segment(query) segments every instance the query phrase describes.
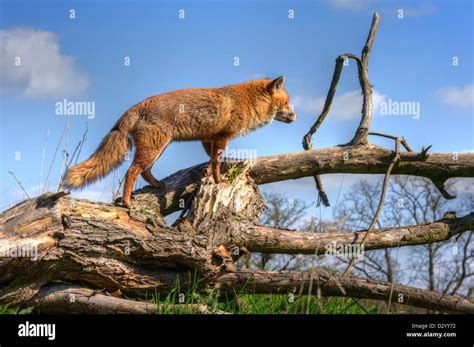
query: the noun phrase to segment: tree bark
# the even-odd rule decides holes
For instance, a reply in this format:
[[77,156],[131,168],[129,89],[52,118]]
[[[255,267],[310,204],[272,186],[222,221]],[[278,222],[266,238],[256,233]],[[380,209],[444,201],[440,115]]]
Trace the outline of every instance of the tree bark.
[[[332,254],[337,251],[338,247],[349,247],[359,244],[365,235],[366,231],[329,233],[318,233],[286,230],[258,225],[248,227],[241,234],[243,238],[237,242],[254,252],[296,254]],[[474,211],[468,215],[460,218],[450,216],[436,222],[404,227],[379,229],[372,232],[369,238],[364,245],[364,251],[381,249],[394,248],[400,246],[412,246],[437,242],[445,241],[458,234],[474,229]]]
[[[353,174],[384,174],[394,155],[393,151],[372,145],[364,146],[343,146],[275,155],[257,158],[252,164],[249,170],[249,175],[257,185],[306,177],[322,174],[346,173]],[[448,178],[463,177],[474,177],[474,153],[444,154],[432,153],[424,160],[422,153],[412,152],[401,152],[400,157],[400,162],[393,168],[392,175],[411,175],[429,178],[440,188]],[[161,191],[149,186],[134,192],[134,204],[139,207],[153,206],[155,213],[166,215],[182,209],[197,187],[207,163],[203,163],[174,173],[163,180],[167,187]]]
[[[392,284],[383,282],[353,277],[339,277],[322,270],[317,270],[310,272],[270,272],[246,270],[237,272],[225,274],[218,279],[218,286],[220,290],[240,293],[244,292],[255,293],[279,293],[283,294],[298,293],[318,295],[318,289],[323,297],[340,297],[347,296],[355,298],[379,300],[389,302]],[[462,297],[445,295],[439,293],[397,284],[393,284],[392,302],[443,312],[458,313],[474,313],[474,303]]]
[[79,283],[112,292],[119,289],[125,294],[132,296],[141,296],[157,292],[167,292],[175,286],[178,277],[185,287],[196,276],[213,279],[220,270],[219,260],[205,237],[188,233],[186,229],[179,229],[173,232],[166,228],[155,228],[151,231],[150,225],[131,219],[126,210],[112,205],[91,202],[64,197],[57,200],[52,200],[45,196],[25,201],[1,215],[0,248],[0,304],[18,304],[29,300],[47,283],[57,280]]
[[33,305],[40,313],[59,314],[66,312],[70,314],[150,314],[164,312],[171,310],[181,311],[187,313],[216,313],[210,311],[206,304],[172,304],[166,305],[162,304],[158,305],[150,302],[131,300],[104,294],[99,291],[89,289],[73,285],[53,285],[43,287],[31,300],[27,305]]
[[[179,279],[183,293],[199,278],[199,288],[215,288],[225,291],[245,289],[254,293],[283,293],[305,283],[309,275],[302,273],[263,273],[235,270],[233,262],[240,254],[239,247],[247,247],[257,251],[312,253],[325,247],[324,242],[353,242],[357,233],[316,234],[278,230],[255,225],[265,205],[257,186],[243,174],[230,183],[213,184],[203,177],[188,213],[174,228],[157,225],[147,209],[130,211],[114,205],[75,199],[60,193],[46,195],[25,201],[0,215],[0,303],[24,307],[32,304],[44,312],[64,309],[67,313],[71,305],[61,305],[71,290],[76,291],[80,299],[71,310],[75,312],[111,312],[114,302],[118,305],[116,312],[148,311],[149,307],[101,297],[91,298],[91,290],[119,291],[131,298],[143,298],[158,293],[169,293]],[[370,249],[391,246],[400,241],[401,246],[439,240],[461,232],[472,226],[473,214],[465,217],[446,219],[433,223],[414,227],[381,230],[366,244]],[[327,277],[321,272],[314,288],[320,285],[324,296],[347,296],[380,300],[387,300],[387,284],[355,278],[343,279],[333,275]],[[405,304],[451,312],[471,312],[472,307],[466,300],[445,295],[441,298],[437,294],[397,285],[396,290],[407,298]],[[66,290],[49,289],[54,281],[65,281],[74,286]]]

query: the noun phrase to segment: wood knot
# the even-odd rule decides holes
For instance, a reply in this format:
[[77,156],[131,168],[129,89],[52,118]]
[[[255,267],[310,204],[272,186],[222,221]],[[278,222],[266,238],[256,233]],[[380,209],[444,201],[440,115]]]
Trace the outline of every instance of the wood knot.
[[233,259],[231,255],[223,245],[222,245],[215,247],[212,251],[212,259],[213,263],[219,266],[221,266],[222,270],[228,271],[232,271],[236,270],[233,264]]
[[457,213],[453,211],[449,211],[444,214],[442,219],[455,219],[457,218],[456,214]]

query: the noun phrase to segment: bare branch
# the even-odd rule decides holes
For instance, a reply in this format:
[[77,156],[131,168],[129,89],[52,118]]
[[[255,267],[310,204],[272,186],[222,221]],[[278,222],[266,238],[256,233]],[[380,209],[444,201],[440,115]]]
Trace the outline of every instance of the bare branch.
[[[355,147],[351,146],[343,146],[275,155],[257,158],[248,172],[250,176],[257,184],[263,184],[311,176],[318,174],[347,173],[360,174],[384,174],[393,156],[393,151],[372,145]],[[424,157],[423,153],[409,152],[401,152],[400,157],[400,163],[393,168],[392,175],[409,175],[425,177],[445,181],[450,178],[457,177],[474,177],[474,153],[461,153],[457,155],[431,153],[426,159],[419,161]],[[162,190],[147,186],[134,192],[134,204],[156,206],[157,211],[164,216],[179,210],[182,205],[196,188],[207,163],[203,163],[177,172],[162,180],[166,187]]]
[[16,176],[12,171],[8,171],[8,173],[12,175],[15,180],[20,187],[27,197],[28,198],[30,198],[29,194],[27,192],[23,186],[21,182],[21,181],[18,180]]
[[373,107],[372,98],[372,86],[368,78],[368,61],[373,44],[380,17],[378,13],[374,13],[373,19],[367,40],[361,55],[361,64],[358,65],[358,70],[359,80],[363,95],[362,118],[354,137],[350,142],[351,145],[364,145],[368,143],[367,134],[370,128]]
[[[355,244],[366,235],[367,231],[331,233],[317,233],[286,230],[262,226],[252,226],[244,233],[243,239],[235,242],[246,247],[251,251],[256,252],[293,254],[324,254],[332,244],[349,246]],[[448,240],[454,236],[474,229],[474,212],[464,217],[443,219],[436,222],[396,228],[386,228],[373,231],[364,246],[364,251],[397,247],[400,242],[400,247],[411,246]]]
[[412,148],[410,147],[405,139],[406,138],[394,136],[393,135],[385,134],[377,132],[369,132],[368,135],[372,135],[377,136],[388,138],[395,140],[397,140],[398,137],[400,140],[401,145],[409,152],[413,152]]
[[[279,293],[283,294],[296,293],[298,288],[303,288],[300,294],[309,294],[308,285],[312,277],[313,284],[311,290],[311,294],[317,294],[318,288],[324,297],[339,297],[346,296],[350,297],[388,301],[390,296],[391,284],[389,283],[351,277],[339,277],[322,270],[316,270],[309,272],[270,272],[246,270],[228,273],[218,278],[217,282],[219,290],[240,293],[244,292],[265,294],[270,293]],[[474,303],[462,297],[445,295],[439,293],[393,283],[393,294],[403,298],[402,304],[443,312],[462,313],[474,313]]]

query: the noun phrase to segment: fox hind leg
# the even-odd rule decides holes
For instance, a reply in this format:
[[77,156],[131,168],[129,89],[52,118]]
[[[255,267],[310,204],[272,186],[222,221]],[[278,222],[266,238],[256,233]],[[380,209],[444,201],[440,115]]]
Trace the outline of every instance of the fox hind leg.
[[227,144],[228,140],[227,138],[221,138],[211,141],[202,141],[203,148],[209,156],[210,158],[209,164],[205,170],[205,175],[209,175],[212,173],[215,183],[219,183],[222,181],[220,171],[221,158]]
[[[129,207],[130,205],[131,194],[135,180],[141,174],[144,179],[150,184],[159,188],[163,188],[165,186],[161,183],[151,174],[151,168],[153,164],[158,158],[169,143],[170,141],[170,137],[156,130],[148,128],[144,131],[134,134],[134,140],[136,147],[136,153],[132,164],[126,173],[122,201],[122,205]],[[143,136],[151,134],[155,135],[151,137]]]
[[122,199],[122,205],[129,208],[130,204],[131,194],[134,183],[137,177],[141,172],[142,168],[139,164],[134,161],[128,170],[125,177],[124,189]]

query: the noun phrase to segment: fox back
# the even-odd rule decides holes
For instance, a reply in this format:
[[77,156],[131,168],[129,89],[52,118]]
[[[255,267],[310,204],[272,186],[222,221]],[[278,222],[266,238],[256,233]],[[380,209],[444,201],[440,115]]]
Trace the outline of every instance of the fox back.
[[[142,121],[161,127],[172,133],[173,140],[199,140],[203,141],[211,140],[216,136],[227,136],[231,138],[245,134],[271,122],[274,118],[283,121],[292,121],[295,117],[294,113],[289,110],[288,103],[288,96],[285,90],[274,81],[264,78],[218,88],[190,89],[183,89],[150,97],[141,102],[141,111]],[[285,119],[276,118],[278,111],[288,111]]]

